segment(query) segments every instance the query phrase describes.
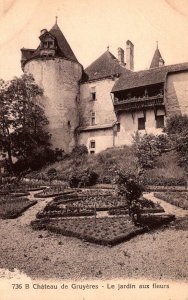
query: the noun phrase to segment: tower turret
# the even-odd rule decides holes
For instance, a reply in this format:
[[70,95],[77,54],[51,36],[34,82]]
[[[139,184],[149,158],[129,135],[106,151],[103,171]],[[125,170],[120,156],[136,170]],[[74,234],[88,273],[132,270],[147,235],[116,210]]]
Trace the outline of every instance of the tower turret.
[[82,76],[82,71],[83,69],[81,65],[77,60],[71,48],[57,24],[57,19],[55,24],[50,31],[42,29],[39,37],[40,43],[36,50],[22,48],[22,58],[21,62],[23,71],[27,73],[31,73],[34,77],[38,85],[44,90],[44,94],[41,99],[41,103],[44,107],[46,115],[49,121],[49,131],[52,136],[52,144],[53,148],[62,148],[66,152],[70,152],[76,143],[75,131],[79,124],[78,106],[79,92],[79,82]]
[[157,41],[157,46],[153,57],[151,62],[150,69],[153,68],[164,66],[165,63],[158,48],[158,43]]

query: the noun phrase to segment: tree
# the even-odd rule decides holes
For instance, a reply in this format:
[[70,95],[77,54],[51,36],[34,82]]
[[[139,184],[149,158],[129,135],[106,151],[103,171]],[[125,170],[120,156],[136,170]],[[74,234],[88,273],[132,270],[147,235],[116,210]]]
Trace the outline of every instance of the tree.
[[1,151],[4,158],[7,154],[7,157],[11,171],[12,171],[12,164],[13,166],[12,159],[12,141],[11,136],[12,138],[12,131],[11,133],[12,128],[13,120],[11,112],[11,108],[12,104],[11,99],[8,92],[9,83],[5,82],[4,80],[0,80],[0,151]]
[[138,168],[139,168],[141,172],[147,169],[151,169],[155,167],[156,158],[164,152],[166,152],[167,148],[171,147],[170,143],[167,136],[163,134],[159,135],[149,134],[145,134],[141,136],[137,133],[133,138],[133,150],[137,159]]
[[180,165],[184,167],[187,172],[188,170],[188,116],[186,115],[175,115],[173,116],[167,120],[166,128],[166,132],[178,154],[179,161]]
[[115,178],[115,182],[117,185],[117,191],[119,195],[124,196],[125,196],[128,207],[129,215],[132,219],[132,220],[135,224],[139,223],[141,215],[141,204],[139,200],[141,196],[144,189],[137,178],[134,174],[127,173],[120,171],[118,171],[116,176]]
[[4,153],[8,155],[9,162],[12,168],[12,158],[13,156],[25,163],[25,167],[28,168],[28,162],[34,156],[50,145],[50,136],[47,130],[48,121],[44,113],[43,109],[39,103],[39,96],[42,96],[43,92],[41,88],[36,84],[32,75],[23,74],[20,78],[16,78],[6,83],[2,82],[0,89],[0,99],[3,110],[0,114],[0,134],[2,138],[1,149]]

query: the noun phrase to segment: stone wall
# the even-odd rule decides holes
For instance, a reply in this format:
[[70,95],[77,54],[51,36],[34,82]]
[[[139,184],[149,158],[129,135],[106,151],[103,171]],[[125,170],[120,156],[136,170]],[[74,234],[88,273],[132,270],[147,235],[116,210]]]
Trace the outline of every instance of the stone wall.
[[44,96],[40,100],[45,109],[45,113],[49,121],[49,131],[52,135],[51,141],[54,148],[58,147],[64,149],[65,152],[70,152],[75,145],[75,130],[79,124],[78,106],[79,98],[79,84],[78,82],[81,78],[82,72],[82,68],[80,64],[60,58],[55,58],[53,59],[38,59],[29,61],[24,68],[24,72],[33,74],[33,75],[38,85],[44,89]]
[[[112,123],[116,120],[116,116],[114,112],[113,104],[111,96],[111,91],[115,81],[111,79],[103,79],[105,80],[101,80],[88,83],[82,84],[80,90],[80,106],[81,126],[87,126],[91,125],[91,111],[95,112],[96,114],[96,123],[97,125],[108,124]],[[96,99],[95,101],[91,100],[91,93],[92,89],[96,91]]]
[[186,70],[185,72],[181,72],[167,75],[166,90],[166,106],[167,116],[170,116],[176,114],[188,114],[188,73]]

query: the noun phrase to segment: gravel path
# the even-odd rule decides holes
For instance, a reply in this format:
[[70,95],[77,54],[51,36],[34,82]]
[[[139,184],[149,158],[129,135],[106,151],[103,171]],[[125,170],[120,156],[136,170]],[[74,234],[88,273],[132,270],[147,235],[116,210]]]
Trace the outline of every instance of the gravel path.
[[[38,203],[26,211],[21,217],[11,220],[0,220],[0,239],[1,243],[0,250],[0,268],[5,269],[0,273],[6,277],[6,269],[16,273],[15,269],[19,270],[34,279],[41,278],[76,280],[93,279],[112,279],[139,278],[187,281],[188,277],[188,269],[184,268],[187,262],[187,248],[188,234],[186,230],[176,230],[170,226],[138,236],[127,242],[123,243],[111,248],[93,244],[87,243],[75,238],[71,238],[44,231],[34,231],[30,226],[30,221],[35,219],[36,213],[44,207],[51,199],[37,199]],[[153,197],[152,193],[147,195],[148,198]],[[166,205],[163,200],[160,205]],[[168,207],[170,213],[172,208]],[[178,208],[178,217],[180,212]],[[157,199],[151,200],[162,201]]]

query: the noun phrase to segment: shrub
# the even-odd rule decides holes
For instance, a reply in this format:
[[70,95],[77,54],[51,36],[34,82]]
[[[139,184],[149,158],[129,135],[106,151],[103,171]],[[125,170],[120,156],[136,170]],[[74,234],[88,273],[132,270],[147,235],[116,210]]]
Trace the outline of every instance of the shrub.
[[156,136],[153,134],[145,134],[142,136],[138,134],[136,134],[133,138],[133,150],[137,159],[138,166],[141,170],[144,169],[154,168],[155,166],[156,158],[163,153],[169,143],[168,139],[164,134]]
[[170,118],[167,121],[166,127],[166,131],[169,137],[173,143],[175,147],[179,157],[179,164],[185,168],[185,170],[188,170],[188,116],[186,115],[175,115]]
[[98,174],[88,168],[84,170],[78,173],[78,172],[74,174],[70,175],[69,179],[69,183],[70,187],[83,187],[90,186],[96,184],[98,178]]
[[143,189],[135,175],[128,174],[120,172],[118,172],[115,180],[117,184],[118,188],[117,192],[119,193],[117,194],[123,195],[126,197],[128,206],[129,214],[132,218],[132,219],[135,224],[139,222],[141,211],[141,206],[139,200],[142,194]]
[[71,156],[81,156],[87,154],[88,154],[88,150],[86,146],[84,145],[77,145],[79,146],[75,146],[72,151],[71,154]]

